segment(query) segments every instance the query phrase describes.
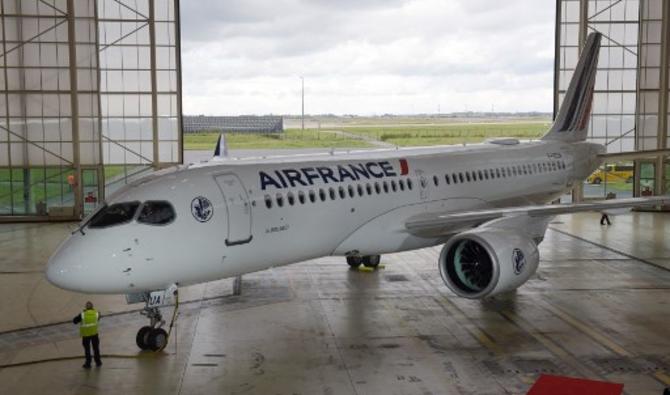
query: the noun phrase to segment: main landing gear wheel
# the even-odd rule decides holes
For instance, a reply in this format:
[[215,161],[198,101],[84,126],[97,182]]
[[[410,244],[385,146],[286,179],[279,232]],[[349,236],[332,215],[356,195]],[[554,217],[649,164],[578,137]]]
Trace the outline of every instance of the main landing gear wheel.
[[362,258],[362,262],[365,267],[373,268],[377,268],[380,263],[380,255],[373,255],[371,256],[366,256]]
[[357,269],[360,265],[362,262],[362,258],[359,256],[348,256],[346,257],[347,263],[351,269]]

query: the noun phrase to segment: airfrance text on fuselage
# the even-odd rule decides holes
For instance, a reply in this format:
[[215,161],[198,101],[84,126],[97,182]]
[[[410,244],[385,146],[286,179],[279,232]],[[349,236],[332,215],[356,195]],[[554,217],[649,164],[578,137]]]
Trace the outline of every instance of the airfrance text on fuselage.
[[[396,171],[389,161],[375,161],[362,163],[338,165],[329,167],[325,166],[307,167],[296,169],[291,168],[275,170],[272,175],[263,171],[259,171],[261,189],[265,191],[269,185],[278,189],[293,187],[314,185],[319,180],[326,184],[331,183],[338,183],[348,181],[358,181],[362,179],[375,179],[398,176]],[[406,169],[406,164],[401,162],[401,175],[407,174]]]

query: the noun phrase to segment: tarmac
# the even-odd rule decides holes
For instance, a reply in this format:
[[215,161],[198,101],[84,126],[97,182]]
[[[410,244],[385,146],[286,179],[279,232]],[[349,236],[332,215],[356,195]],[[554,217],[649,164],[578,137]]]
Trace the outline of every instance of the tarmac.
[[[127,305],[124,296],[82,295],[58,289],[47,282],[43,272],[48,257],[75,224],[2,224],[0,233],[0,365],[26,363],[21,366],[0,368],[0,394],[11,394],[355,394],[524,394],[542,373],[623,383],[625,394],[660,394],[670,383],[670,237],[670,213],[636,213],[614,217],[611,227],[600,226],[598,213],[556,217],[540,246],[541,264],[536,274],[515,292],[484,300],[468,300],[454,296],[441,281],[437,267],[439,247],[382,256],[383,268],[373,272],[351,271],[342,257],[327,257],[243,276],[237,294],[231,278],[181,289],[180,314],[167,348],[161,353],[139,352],[135,344],[135,333],[146,321],[137,311],[142,305]],[[77,327],[69,321],[90,299],[103,314],[100,326],[103,367],[83,370],[82,349]]]

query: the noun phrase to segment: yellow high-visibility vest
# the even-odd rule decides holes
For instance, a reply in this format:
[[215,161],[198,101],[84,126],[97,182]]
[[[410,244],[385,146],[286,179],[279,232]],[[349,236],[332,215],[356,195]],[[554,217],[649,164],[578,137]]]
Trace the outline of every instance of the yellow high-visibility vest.
[[99,313],[94,309],[91,309],[81,312],[80,332],[81,337],[95,336],[98,332],[98,325]]

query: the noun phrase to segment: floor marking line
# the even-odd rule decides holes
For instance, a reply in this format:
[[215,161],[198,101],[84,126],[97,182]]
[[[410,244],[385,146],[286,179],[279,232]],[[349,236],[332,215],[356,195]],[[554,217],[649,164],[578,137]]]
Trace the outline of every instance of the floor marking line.
[[553,354],[581,375],[586,378],[598,377],[602,379],[606,379],[604,377],[585,366],[575,357],[536,328],[528,321],[509,310],[506,309],[499,312],[502,316],[520,328],[535,339]]
[[565,231],[552,227],[547,228],[556,232],[576,239],[593,245],[598,247],[618,254],[628,258],[634,260],[647,264],[666,271],[670,271],[670,269],[664,266],[645,259],[641,258],[635,256],[599,243],[586,239],[580,236],[575,235]]
[[541,307],[549,311],[593,340],[597,343],[609,349],[619,356],[628,357],[634,356],[634,354],[626,350],[612,339],[607,336],[596,329],[574,317],[573,317],[562,309],[545,300],[541,303]]
[[654,372],[654,377],[667,386],[670,387],[670,377],[669,375],[662,372],[656,372],[655,374]]

